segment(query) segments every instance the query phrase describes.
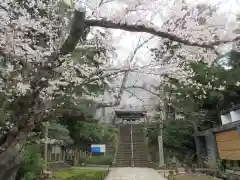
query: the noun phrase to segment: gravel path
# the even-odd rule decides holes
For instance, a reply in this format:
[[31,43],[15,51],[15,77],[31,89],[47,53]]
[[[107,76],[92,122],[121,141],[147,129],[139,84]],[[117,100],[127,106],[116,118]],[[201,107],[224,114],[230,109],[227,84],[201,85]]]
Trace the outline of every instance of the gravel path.
[[112,168],[109,173],[105,180],[166,180],[165,178],[153,169],[149,168],[133,168],[127,167],[125,168]]

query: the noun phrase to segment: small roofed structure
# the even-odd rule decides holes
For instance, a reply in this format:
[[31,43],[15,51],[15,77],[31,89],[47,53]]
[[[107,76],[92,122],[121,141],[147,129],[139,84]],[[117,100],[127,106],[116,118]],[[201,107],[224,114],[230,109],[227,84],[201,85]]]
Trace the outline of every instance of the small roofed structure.
[[203,131],[199,131],[195,133],[195,138],[198,157],[198,163],[200,167],[204,167],[204,165],[211,166],[217,166],[217,159],[223,160],[227,160],[229,162],[240,161],[240,150],[239,152],[240,146],[240,105],[237,105],[232,108],[221,112],[221,117],[222,125],[208,129]]
[[117,119],[121,119],[122,123],[124,122],[122,121],[134,121],[141,120],[141,119],[146,117],[146,115],[147,111],[143,109],[139,109],[127,108],[129,109],[125,108],[127,109],[116,109],[115,111],[115,115],[114,124],[115,124]]

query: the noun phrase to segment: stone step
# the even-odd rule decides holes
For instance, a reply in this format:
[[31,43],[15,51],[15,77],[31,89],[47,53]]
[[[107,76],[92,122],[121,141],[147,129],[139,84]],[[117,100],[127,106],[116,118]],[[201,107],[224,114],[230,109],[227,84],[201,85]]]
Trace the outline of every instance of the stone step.
[[131,157],[131,153],[127,153],[123,152],[125,153],[118,153],[117,155],[117,159],[119,157],[130,158]]
[[134,156],[138,158],[139,157],[143,156],[147,156],[147,153],[146,152],[142,152],[140,153],[136,152],[134,153],[133,151]]
[[128,159],[117,159],[117,163],[127,163],[132,162]]
[[127,156],[123,156],[123,154],[116,157],[118,158],[115,159],[123,159],[130,160],[131,159],[131,155]]
[[[131,130],[131,128],[130,127],[126,127],[124,128],[120,128],[120,132],[130,132]],[[144,132],[144,128],[134,128],[133,126],[132,131],[139,131]]]
[[131,164],[131,161],[118,160],[116,163],[119,164]]
[[123,165],[119,164],[121,165],[116,165],[116,167],[131,167],[131,165]]
[[[133,133],[132,135],[133,139],[135,137],[144,137],[146,136],[142,133]],[[131,137],[131,134],[129,133],[125,134],[120,134],[121,139],[122,138],[125,137]]]
[[143,167],[148,168],[149,166],[149,164],[143,164],[141,165],[134,165],[134,167]]
[[137,153],[138,152],[146,152],[147,154],[147,148],[143,147],[139,147],[133,146],[133,151]]
[[[145,139],[145,138],[143,135],[142,137],[138,136],[139,137],[133,137],[132,140],[134,141],[135,139],[135,141],[139,139],[139,140],[144,141]],[[120,137],[120,140],[129,140],[130,142],[131,138],[132,137]]]
[[139,157],[143,156],[147,156],[147,153],[133,153],[135,157],[139,158]]
[[140,154],[134,154],[135,159],[141,159],[145,157],[146,157],[147,159],[148,155],[144,153]]
[[131,151],[130,153],[126,151],[124,152],[118,152],[117,155],[120,156],[126,154],[124,155],[128,157],[129,155],[131,158]]
[[[144,136],[145,135],[144,132],[138,131],[132,131],[132,135],[137,136]],[[131,134],[130,130],[129,132],[125,131],[127,132],[120,132],[120,135],[125,136],[130,136]]]
[[[136,145],[147,146],[143,141],[133,141],[133,144]],[[128,141],[121,141],[120,140],[119,145],[131,145],[131,141],[127,142]]]
[[120,160],[130,160],[131,158],[131,156],[127,157],[121,156],[119,156],[115,159]]
[[135,160],[134,163],[135,165],[139,164],[137,165],[145,164],[149,164],[148,161],[136,162]]
[[147,167],[151,164],[147,163],[134,163],[135,168],[136,167],[141,167],[139,166],[143,167]]
[[[146,146],[144,147],[148,146],[143,142],[141,141],[134,141],[132,142],[135,146],[139,146],[137,145],[142,146]],[[131,145],[131,142],[132,141],[121,141],[120,140],[119,145]]]
[[145,163],[145,164],[149,162],[147,160],[141,161],[135,161],[134,159],[134,163],[137,164],[141,164]]
[[[140,139],[145,139],[145,136],[141,136],[137,135],[138,136],[133,136],[132,138],[133,140],[136,139],[142,138]],[[130,134],[129,136],[120,136],[120,139],[131,139],[131,138]]]
[[117,159],[131,159],[131,154],[123,156],[125,155],[123,154],[119,154],[117,157]]
[[128,156],[131,157],[131,152],[124,151],[126,152],[118,152],[117,154],[118,156],[125,155],[127,158]]
[[118,154],[117,158],[123,158],[127,159],[131,158],[131,154],[126,154],[125,157],[123,152],[122,154]]
[[134,162],[135,167],[137,165],[149,165],[149,163],[148,162],[144,162],[140,163]]
[[[145,138],[135,138],[134,140],[133,138],[133,143],[135,143],[136,145],[136,143],[140,144],[144,144],[145,146],[144,139]],[[131,139],[120,139],[120,143],[127,143],[131,144]]]
[[[141,137],[145,137],[145,135],[143,134],[133,134],[132,133],[133,137],[134,138]],[[120,138],[128,138],[129,137],[130,139],[131,135],[131,134],[124,134],[125,135],[120,135]]]
[[118,166],[131,166],[131,162],[120,162],[115,164]]
[[143,147],[147,147],[147,145],[143,142],[133,142],[133,145]]
[[148,157],[146,156],[141,156],[143,157],[139,158],[134,157],[134,160],[138,162],[138,161],[142,162],[140,161],[148,161]]

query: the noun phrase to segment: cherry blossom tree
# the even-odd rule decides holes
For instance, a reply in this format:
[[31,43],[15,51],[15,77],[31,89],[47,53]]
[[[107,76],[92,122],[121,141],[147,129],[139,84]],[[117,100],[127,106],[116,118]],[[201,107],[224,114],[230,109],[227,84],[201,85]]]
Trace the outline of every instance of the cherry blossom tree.
[[[62,100],[70,95],[72,100],[77,100],[79,96],[91,95],[96,96],[89,90],[95,85],[102,87],[108,84],[107,78],[120,72],[125,72],[125,70],[103,71],[108,68],[108,60],[105,54],[107,48],[101,40],[101,36],[94,35],[90,40],[86,41],[87,30],[78,22],[84,21],[85,13],[80,5],[76,10],[67,9],[63,3],[59,1],[55,2],[35,1],[24,1],[17,3],[14,1],[3,1],[1,4],[1,12],[3,15],[1,21],[1,39],[0,43],[1,61],[1,94],[6,102],[4,108],[7,112],[7,117],[4,124],[8,126],[1,135],[1,146],[0,150],[1,164],[0,179],[13,179],[19,166],[19,158],[18,153],[29,134],[37,124],[41,122],[53,113],[61,104]],[[70,18],[72,22],[68,29]],[[65,34],[69,31],[68,35]]]
[[[133,93],[132,89],[142,89],[157,97],[159,102],[154,102],[163,107],[165,103],[163,102],[168,102],[169,96],[164,87],[169,86],[169,78],[177,79],[179,82],[187,86],[202,87],[202,84],[198,84],[189,80],[196,75],[188,63],[204,61],[210,66],[212,66],[220,54],[224,53],[223,48],[219,46],[213,49],[209,49],[190,46],[169,40],[166,40],[158,42],[157,47],[152,49],[154,59],[149,66],[144,68],[144,70],[141,69],[140,73],[154,75],[156,80],[144,85],[138,84],[132,85],[125,87]],[[171,16],[163,23],[162,28],[169,32],[173,32],[181,36],[190,37],[195,37],[201,41],[212,40],[212,41],[229,38],[239,34],[232,32],[237,30],[237,21],[231,22],[222,14],[219,14],[216,8],[203,4],[192,7],[185,3],[178,0],[174,5],[171,12]],[[232,28],[226,29],[225,23],[230,23]],[[229,49],[236,45],[238,41],[231,43]],[[179,107],[175,107],[175,111],[181,111]],[[184,9],[183,14],[178,12]],[[222,47],[226,48],[225,45]]]

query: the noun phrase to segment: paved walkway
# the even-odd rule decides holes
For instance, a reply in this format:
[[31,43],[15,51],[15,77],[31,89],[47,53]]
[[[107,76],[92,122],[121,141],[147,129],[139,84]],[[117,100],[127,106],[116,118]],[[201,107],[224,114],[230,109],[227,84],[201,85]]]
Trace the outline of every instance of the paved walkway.
[[165,178],[153,169],[149,168],[133,168],[127,167],[125,168],[112,168],[109,173],[107,177],[106,176],[106,180],[166,180]]

